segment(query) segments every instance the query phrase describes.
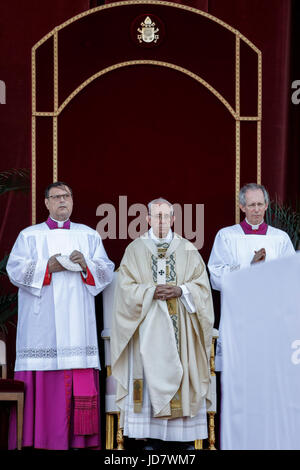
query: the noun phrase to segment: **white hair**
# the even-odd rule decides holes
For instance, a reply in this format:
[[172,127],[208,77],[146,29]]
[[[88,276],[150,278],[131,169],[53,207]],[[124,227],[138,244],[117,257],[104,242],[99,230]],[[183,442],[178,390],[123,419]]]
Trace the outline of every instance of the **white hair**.
[[174,211],[173,207],[171,203],[165,199],[161,197],[155,199],[148,203],[148,212],[150,216],[151,214],[151,206],[154,204],[159,204],[164,203],[170,206],[171,215],[173,215]]
[[245,196],[247,191],[250,190],[260,190],[262,191],[264,196],[265,204],[269,204],[269,196],[267,191],[263,185],[261,185],[254,183],[250,183],[245,185],[240,189],[239,196],[239,201],[242,207],[246,205],[246,198]]

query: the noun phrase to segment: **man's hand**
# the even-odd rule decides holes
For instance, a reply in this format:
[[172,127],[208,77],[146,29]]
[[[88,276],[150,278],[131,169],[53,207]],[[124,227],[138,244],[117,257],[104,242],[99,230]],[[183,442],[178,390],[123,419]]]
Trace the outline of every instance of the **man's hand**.
[[48,270],[49,274],[56,272],[64,271],[66,269],[57,261],[56,256],[60,256],[60,254],[56,254],[56,255],[51,256],[48,261]]
[[182,295],[182,291],[180,287],[179,286],[165,285],[158,285],[155,290],[153,298],[155,299],[162,300],[168,300],[168,299],[180,297]]
[[251,264],[257,263],[258,262],[265,261],[266,255],[266,250],[263,248],[255,252],[255,254],[251,262]]
[[87,265],[84,257],[82,253],[76,250],[74,250],[69,257],[69,258],[72,262],[80,264],[81,268],[82,266],[83,271],[86,271]]

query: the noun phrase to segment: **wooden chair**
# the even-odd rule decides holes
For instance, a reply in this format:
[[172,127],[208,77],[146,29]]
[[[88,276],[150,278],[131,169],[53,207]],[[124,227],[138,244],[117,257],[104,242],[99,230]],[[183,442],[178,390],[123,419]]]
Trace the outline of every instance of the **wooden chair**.
[[215,367],[215,351],[216,341],[219,336],[219,331],[214,328],[213,333],[211,350],[210,363],[211,379],[212,399],[212,403],[210,407],[207,411],[208,417],[208,440],[209,450],[216,450],[215,443],[216,440],[215,435],[215,416],[217,412],[217,389]]
[[115,448],[118,450],[124,450],[124,442],[122,430],[120,428],[119,424],[120,412],[115,402],[116,386],[116,382],[111,373],[110,335],[111,333],[111,318],[113,306],[114,292],[117,280],[117,273],[115,271],[113,281],[103,290],[103,317],[104,329],[101,334],[101,336],[104,341],[105,355],[106,377],[105,407],[106,421],[106,449],[111,450]]
[[0,382],[0,401],[8,401],[17,402],[17,449],[20,450],[22,449],[23,423],[24,399],[24,382],[12,379],[7,379],[7,372],[6,349],[6,343],[0,339],[0,364],[2,371]]

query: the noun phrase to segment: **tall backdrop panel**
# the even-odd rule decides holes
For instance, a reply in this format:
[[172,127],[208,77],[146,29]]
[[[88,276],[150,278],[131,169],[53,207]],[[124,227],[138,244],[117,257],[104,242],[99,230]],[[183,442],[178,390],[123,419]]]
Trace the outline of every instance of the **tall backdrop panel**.
[[[158,1],[138,2],[133,1],[113,3],[87,11],[58,26],[34,46],[32,53],[32,192],[33,224],[45,216],[42,198],[37,198],[49,173],[49,159],[51,150],[52,180],[66,180],[74,188],[76,201],[74,217],[96,228],[99,218],[97,207],[105,202],[116,207],[116,236],[104,241],[110,257],[118,264],[130,237],[120,233],[118,220],[120,197],[125,195],[128,209],[134,203],[146,203],[155,197],[163,196],[175,203],[184,204],[204,204],[204,243],[201,253],[206,261],[215,233],[220,227],[239,220],[238,193],[241,184],[255,180],[260,182],[261,153],[260,148],[261,120],[261,55],[259,50],[238,31],[207,13],[182,5]],[[42,126],[39,122],[51,120],[51,125]],[[132,214],[128,216],[128,223],[133,219]],[[187,228],[183,223],[183,236]]]

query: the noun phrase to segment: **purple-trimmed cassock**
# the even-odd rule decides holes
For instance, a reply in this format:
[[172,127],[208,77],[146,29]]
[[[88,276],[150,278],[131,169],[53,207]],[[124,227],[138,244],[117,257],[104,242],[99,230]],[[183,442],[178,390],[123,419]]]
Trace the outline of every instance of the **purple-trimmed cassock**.
[[[25,382],[25,394],[23,440],[23,446],[32,446],[44,449],[63,450],[88,447],[101,448],[100,432],[99,379],[100,366],[96,325],[94,296],[101,292],[112,280],[114,264],[108,259],[99,234],[87,226],[66,221],[60,228],[50,217],[46,222],[26,228],[20,234],[13,248],[8,261],[7,269],[11,282],[19,288],[19,302],[16,351],[15,378]],[[51,256],[58,254],[69,256],[76,249],[84,255],[87,265],[87,274],[77,271],[65,271],[48,274],[48,261]],[[15,414],[12,413],[9,436],[9,449],[16,448],[16,435]]]
[[[287,233],[281,230],[268,225],[264,221],[257,225],[252,225],[245,219],[239,224],[223,228],[217,233],[208,263],[208,267],[210,274],[210,279],[212,287],[217,290],[222,291],[222,283],[226,275],[233,271],[245,268],[249,268],[256,251],[265,248],[266,252],[265,262],[282,257],[293,255],[295,252],[293,245]],[[222,327],[222,320],[219,327],[219,337],[217,341],[215,366],[217,371],[222,370],[222,349],[221,345]]]

